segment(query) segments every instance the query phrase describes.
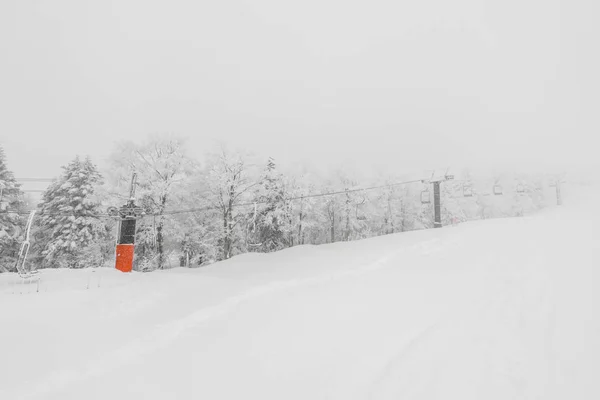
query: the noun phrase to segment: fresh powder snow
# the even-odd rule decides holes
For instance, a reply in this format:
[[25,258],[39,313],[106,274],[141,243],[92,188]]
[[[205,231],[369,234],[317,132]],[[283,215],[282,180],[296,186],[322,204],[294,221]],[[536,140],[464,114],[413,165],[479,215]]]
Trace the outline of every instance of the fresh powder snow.
[[435,230],[426,230],[322,246],[300,246],[271,254],[246,254],[203,268],[124,274],[112,269],[43,270],[34,278],[25,281],[14,274],[0,274],[0,399],[259,399],[263,400],[372,399],[458,399],[462,400],[525,399],[600,399],[600,286],[598,214],[594,212],[600,190],[575,186],[564,193],[564,206],[545,210],[533,216],[471,222]]

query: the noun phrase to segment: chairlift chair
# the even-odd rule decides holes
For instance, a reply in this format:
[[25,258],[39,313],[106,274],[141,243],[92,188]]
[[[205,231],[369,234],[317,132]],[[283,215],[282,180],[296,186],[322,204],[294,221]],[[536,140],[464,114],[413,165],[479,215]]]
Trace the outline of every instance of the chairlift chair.
[[517,193],[521,194],[525,192],[524,186],[522,184],[518,184],[516,189]]
[[463,197],[472,197],[473,195],[472,187],[470,186],[465,186],[467,185],[463,186]]
[[422,204],[430,204],[431,202],[431,198],[430,193],[428,189],[426,189],[421,192],[421,200]]
[[494,195],[503,195],[503,191],[501,186],[496,184],[495,186],[494,184],[493,191]]

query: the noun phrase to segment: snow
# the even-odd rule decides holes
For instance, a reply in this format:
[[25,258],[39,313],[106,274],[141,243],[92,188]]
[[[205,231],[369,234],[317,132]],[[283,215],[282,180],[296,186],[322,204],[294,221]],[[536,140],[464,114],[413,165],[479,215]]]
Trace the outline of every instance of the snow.
[[565,205],[530,217],[481,221],[435,230],[419,231],[326,246],[302,246],[271,254],[247,254],[205,268],[124,274],[111,269],[43,270],[38,281],[24,282],[12,274],[0,274],[0,399],[462,399],[600,399],[600,301],[600,273],[595,262],[600,236],[595,227],[600,217],[590,212],[600,197],[600,190],[564,187]]

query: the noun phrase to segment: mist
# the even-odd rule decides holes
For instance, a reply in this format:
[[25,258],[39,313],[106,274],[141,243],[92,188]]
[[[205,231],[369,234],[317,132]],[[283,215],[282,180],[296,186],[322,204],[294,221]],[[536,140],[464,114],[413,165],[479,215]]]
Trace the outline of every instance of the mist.
[[0,4],[0,88],[0,144],[5,148],[9,163],[18,176],[54,176],[74,154],[90,155],[101,164],[119,140],[141,140],[149,134],[173,134],[189,138],[189,152],[199,155],[221,143],[275,158],[282,164],[303,163],[322,170],[346,164],[362,169],[411,170],[461,167],[541,170],[588,170],[599,166],[595,156],[600,62],[595,48],[599,29],[591,20],[600,7],[593,1],[474,1],[373,1],[309,0],[295,5],[271,0],[215,2],[122,0],[97,2],[77,1],[29,2],[6,0]]

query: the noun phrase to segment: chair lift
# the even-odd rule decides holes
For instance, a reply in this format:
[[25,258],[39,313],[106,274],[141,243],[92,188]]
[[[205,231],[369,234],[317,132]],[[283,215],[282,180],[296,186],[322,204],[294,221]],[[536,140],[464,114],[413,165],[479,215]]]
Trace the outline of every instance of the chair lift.
[[463,197],[472,197],[473,195],[472,187],[468,185],[463,185]]
[[518,184],[516,189],[517,193],[521,194],[525,192],[525,190],[523,184]]
[[358,221],[366,221],[367,219],[366,215],[365,215],[364,211],[361,210],[361,206],[363,206],[366,202],[366,197],[363,197],[362,202],[356,204],[355,212],[355,216]]
[[495,184],[493,188],[493,191],[494,195],[503,195],[503,193],[502,186]]
[[34,216],[36,212],[34,209],[30,214],[27,222],[26,229],[25,239],[22,244],[20,249],[18,258],[16,262],[15,267],[19,275],[23,278],[28,278],[34,276],[39,272],[36,270],[32,271],[26,267],[26,261],[30,246],[30,232]]
[[431,198],[429,189],[424,189],[421,193],[421,200],[422,204],[430,204],[431,202]]

